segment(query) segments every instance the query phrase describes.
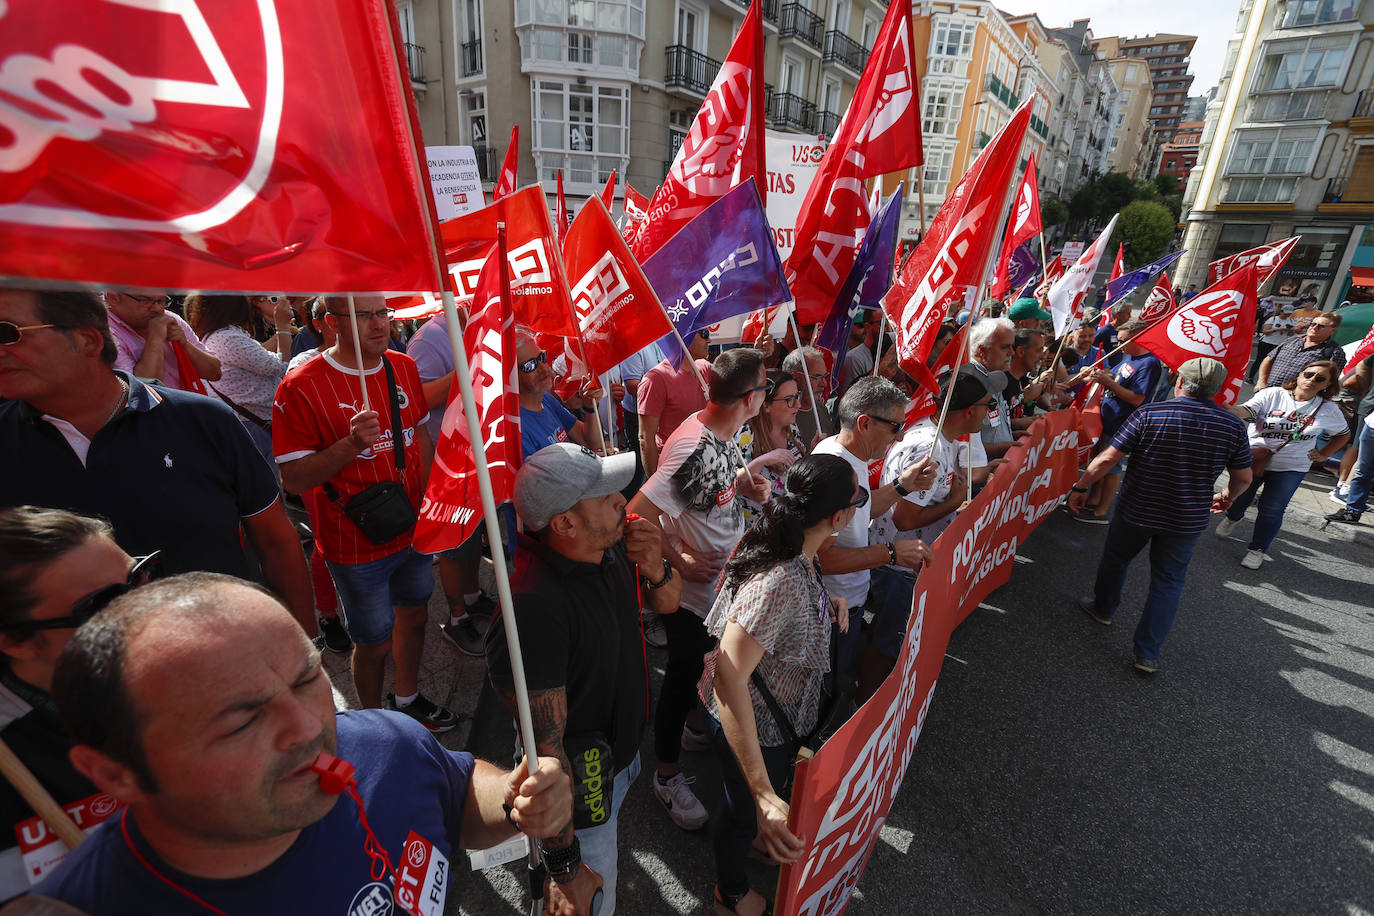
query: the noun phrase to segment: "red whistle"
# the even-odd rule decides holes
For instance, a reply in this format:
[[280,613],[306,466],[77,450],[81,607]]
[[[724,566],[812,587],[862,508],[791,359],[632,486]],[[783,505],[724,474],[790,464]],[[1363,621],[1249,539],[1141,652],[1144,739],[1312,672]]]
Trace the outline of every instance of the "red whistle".
[[309,768],[320,776],[320,789],[327,794],[338,795],[345,791],[346,787],[354,781],[354,768],[352,764],[322,751]]
[[640,520],[643,517],[638,514],[634,513],[627,513],[625,520],[627,524],[633,522]]

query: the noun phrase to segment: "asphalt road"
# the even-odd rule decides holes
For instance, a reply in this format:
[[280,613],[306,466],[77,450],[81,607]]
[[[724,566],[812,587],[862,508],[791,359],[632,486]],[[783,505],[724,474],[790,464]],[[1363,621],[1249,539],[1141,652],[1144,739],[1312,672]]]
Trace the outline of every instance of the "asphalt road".
[[[849,913],[1372,913],[1374,903],[1374,550],[1290,522],[1276,544],[1276,561],[1253,573],[1238,566],[1245,542],[1204,536],[1192,563],[1182,610],[1165,649],[1163,672],[1148,678],[1130,668],[1130,638],[1147,580],[1144,558],[1137,559],[1116,624],[1102,628],[1072,607],[1074,596],[1088,591],[1105,530],[1054,514],[1024,546],[1013,578],[955,632],[920,744]],[[621,813],[621,914],[704,913],[714,877],[708,836],[680,832],[652,798],[645,770]],[[454,897],[465,914],[524,912],[520,887],[512,871],[461,874]],[[470,746],[492,760],[509,756],[511,728],[496,703],[483,701]],[[709,753],[683,758],[708,809],[719,804],[718,771]],[[771,896],[776,873],[754,869],[754,886]]]

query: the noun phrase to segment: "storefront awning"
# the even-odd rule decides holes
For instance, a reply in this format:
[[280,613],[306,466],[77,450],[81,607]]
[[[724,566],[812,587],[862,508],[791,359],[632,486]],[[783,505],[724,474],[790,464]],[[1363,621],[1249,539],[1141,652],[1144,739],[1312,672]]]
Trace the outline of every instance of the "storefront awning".
[[1352,285],[1366,287],[1374,287],[1374,267],[1369,267],[1351,266],[1352,280]]

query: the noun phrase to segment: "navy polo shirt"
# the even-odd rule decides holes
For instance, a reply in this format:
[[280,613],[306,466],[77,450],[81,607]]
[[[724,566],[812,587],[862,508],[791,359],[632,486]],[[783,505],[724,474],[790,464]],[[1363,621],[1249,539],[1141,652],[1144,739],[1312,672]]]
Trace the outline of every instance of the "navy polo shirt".
[[105,517],[113,524],[117,543],[130,555],[141,556],[160,549],[165,574],[208,570],[247,578],[249,570],[240,541],[239,520],[266,511],[280,497],[274,475],[231,409],[220,401],[189,392],[150,387],[120,371],[130,386],[128,406],[92,437],[85,467],[61,432],[26,402],[0,404],[0,440],[8,445],[0,455],[0,507],[31,504]]

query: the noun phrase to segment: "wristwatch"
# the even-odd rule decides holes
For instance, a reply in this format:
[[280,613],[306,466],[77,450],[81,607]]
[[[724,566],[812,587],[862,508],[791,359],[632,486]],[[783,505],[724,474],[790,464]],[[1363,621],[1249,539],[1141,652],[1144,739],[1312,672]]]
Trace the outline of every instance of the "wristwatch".
[[672,577],[673,573],[673,568],[667,559],[663,557],[664,576],[657,582],[650,580],[649,577],[641,572],[640,577],[647,588],[652,591],[659,589],[666,585]]
[[540,846],[550,877],[562,885],[571,881],[576,875],[581,864],[580,844],[575,836],[573,842],[569,846],[559,849],[548,849],[542,841]]
[[906,497],[912,492],[903,486],[899,481],[895,481],[893,485],[896,493],[901,497]]

